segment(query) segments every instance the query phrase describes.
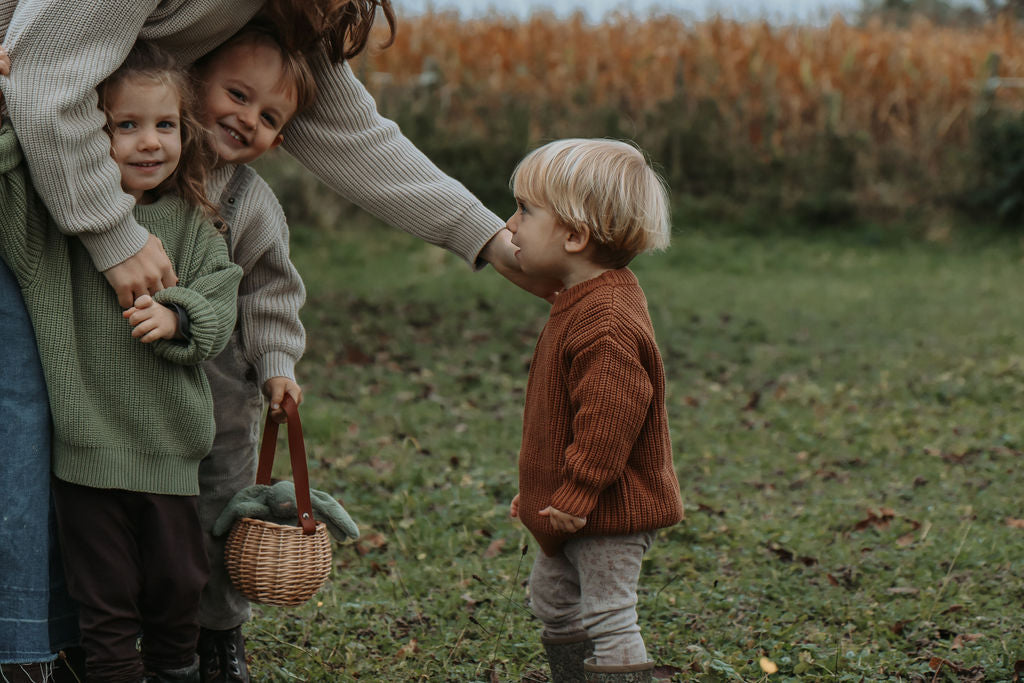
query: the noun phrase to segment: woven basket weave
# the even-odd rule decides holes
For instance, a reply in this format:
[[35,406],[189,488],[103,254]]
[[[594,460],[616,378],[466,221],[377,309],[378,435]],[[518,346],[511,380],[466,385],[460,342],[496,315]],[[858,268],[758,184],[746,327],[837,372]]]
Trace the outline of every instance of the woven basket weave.
[[251,518],[242,518],[233,527],[226,542],[225,560],[229,576],[240,593],[251,601],[269,605],[288,606],[300,605],[312,597],[323,585],[329,576],[332,565],[332,548],[326,525],[317,521],[315,534],[305,536],[301,527],[288,526]]
[[[326,524],[313,520],[304,443],[296,405],[288,394],[281,403],[288,417],[288,442],[295,487],[299,526],[289,526],[247,517],[237,520],[229,533],[224,554],[226,567],[231,580],[240,593],[251,601],[269,605],[294,606],[304,603],[321,588],[329,576],[332,565],[332,548]],[[270,420],[269,409],[260,452],[256,484],[269,484],[277,438],[277,423]]]

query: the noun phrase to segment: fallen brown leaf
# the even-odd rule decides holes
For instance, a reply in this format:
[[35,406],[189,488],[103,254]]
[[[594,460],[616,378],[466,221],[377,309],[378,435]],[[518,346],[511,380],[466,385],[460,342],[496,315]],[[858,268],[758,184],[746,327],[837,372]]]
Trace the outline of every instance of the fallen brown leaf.
[[916,536],[916,531],[911,531],[901,536],[896,540],[896,544],[901,547],[907,547],[913,544]]
[[499,555],[506,544],[505,539],[499,538],[491,541],[483,556],[486,559],[491,559]]
[[868,509],[868,516],[854,525],[852,530],[861,531],[872,526],[881,529],[886,529],[895,516],[895,512],[892,509],[883,507],[876,510]]
[[416,653],[419,649],[417,639],[412,638],[396,652],[398,657],[406,657]]
[[950,646],[950,650],[962,649],[965,643],[970,643],[983,637],[984,634],[976,633],[974,634],[960,634],[954,637],[952,644]]

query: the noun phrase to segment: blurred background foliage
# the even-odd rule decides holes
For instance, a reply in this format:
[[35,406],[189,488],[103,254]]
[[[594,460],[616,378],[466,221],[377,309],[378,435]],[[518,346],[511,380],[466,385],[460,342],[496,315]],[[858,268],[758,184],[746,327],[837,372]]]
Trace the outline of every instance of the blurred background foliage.
[[[496,15],[469,19],[450,12],[401,17],[395,44],[386,50],[372,49],[351,64],[380,106],[428,156],[502,216],[513,210],[506,181],[515,163],[532,147],[557,137],[613,137],[633,140],[646,150],[672,187],[677,224],[734,225],[753,232],[776,228],[826,230],[871,222],[939,238],[954,226],[1021,225],[1024,208],[1024,0],[989,0],[971,6],[943,0],[865,0],[859,12],[818,25],[783,25],[715,19],[693,22],[671,14],[612,14],[597,22],[538,13],[525,20]],[[261,164],[293,220],[330,225],[350,209],[280,155]]]

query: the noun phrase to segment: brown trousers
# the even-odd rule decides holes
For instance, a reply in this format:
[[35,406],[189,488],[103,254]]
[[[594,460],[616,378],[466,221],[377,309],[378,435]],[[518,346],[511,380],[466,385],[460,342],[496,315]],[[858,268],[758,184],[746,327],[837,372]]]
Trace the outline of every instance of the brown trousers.
[[[146,672],[186,667],[193,664],[199,629],[197,613],[200,595],[209,573],[195,496],[164,495],[80,486],[53,479],[53,488],[61,546],[70,595],[80,603],[79,621],[89,680],[107,683],[138,683]],[[142,634],[142,652],[135,646]]]

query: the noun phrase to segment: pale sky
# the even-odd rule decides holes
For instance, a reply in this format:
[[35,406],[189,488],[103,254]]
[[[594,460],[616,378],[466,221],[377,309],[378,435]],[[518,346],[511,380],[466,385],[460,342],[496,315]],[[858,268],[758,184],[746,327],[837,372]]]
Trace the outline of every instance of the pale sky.
[[745,19],[761,17],[784,21],[821,19],[837,11],[854,9],[860,6],[859,0],[594,0],[581,1],[569,0],[542,1],[538,0],[438,0],[393,0],[400,17],[402,13],[417,14],[429,9],[456,9],[464,16],[483,16],[493,9],[499,13],[524,18],[537,9],[553,10],[558,15],[569,14],[581,8],[590,19],[599,19],[608,12],[617,9],[630,9],[641,16],[654,11],[665,11],[702,18],[718,13],[737,19]]
[[[851,14],[862,5],[861,0],[557,0],[551,1],[533,0],[405,0],[393,0],[398,14],[417,14],[429,9],[456,9],[466,17],[485,15],[492,9],[501,14],[524,18],[537,9],[553,10],[556,14],[563,16],[581,8],[590,20],[599,20],[608,12],[616,9],[627,8],[642,16],[654,11],[665,11],[701,19],[719,13],[730,18],[741,19],[764,18],[780,22],[815,22],[829,19],[836,11]],[[981,0],[959,0],[959,4],[982,5]]]

